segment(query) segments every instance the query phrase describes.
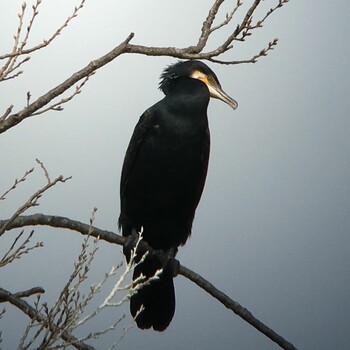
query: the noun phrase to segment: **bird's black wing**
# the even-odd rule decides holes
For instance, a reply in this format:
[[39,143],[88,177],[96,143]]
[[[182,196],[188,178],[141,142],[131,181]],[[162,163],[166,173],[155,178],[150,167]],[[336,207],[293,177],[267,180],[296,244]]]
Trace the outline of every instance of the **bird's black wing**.
[[122,170],[120,188],[120,194],[122,198],[128,182],[129,177],[138,154],[148,129],[152,123],[152,121],[154,114],[154,110],[148,108],[143,114],[140,118],[135,128],[132,136],[129,143],[125,156]]

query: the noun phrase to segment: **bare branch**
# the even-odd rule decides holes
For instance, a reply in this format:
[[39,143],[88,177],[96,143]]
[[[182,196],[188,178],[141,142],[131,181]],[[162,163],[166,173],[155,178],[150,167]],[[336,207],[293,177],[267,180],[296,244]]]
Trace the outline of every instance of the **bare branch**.
[[[32,319],[37,320],[42,323],[44,323],[46,327],[50,327],[55,331],[59,331],[58,327],[54,323],[49,324],[45,323],[45,316],[44,316],[26,302],[20,298],[15,295],[19,293],[14,294],[0,287],[0,300],[8,302],[18,308]],[[61,335],[62,338],[77,349],[82,350],[95,350],[92,346],[86,344],[80,341],[68,332],[64,331]]]
[[34,294],[40,294],[45,293],[45,290],[43,288],[39,287],[34,287],[30,289],[12,294],[17,298],[23,298],[31,296]]
[[33,229],[28,236],[19,246],[15,251],[14,249],[17,243],[23,234],[24,232],[23,230],[15,239],[13,243],[7,252],[4,256],[0,261],[0,268],[12,262],[17,259],[21,259],[22,255],[27,254],[32,250],[41,247],[43,247],[43,242],[38,242],[34,245],[29,247],[27,245],[32,237],[34,233]]
[[71,95],[66,98],[64,98],[48,107],[44,109],[38,111],[32,114],[32,116],[39,115],[44,113],[50,110],[57,111],[63,111],[63,109],[62,105],[72,100],[76,95],[80,94],[83,87],[89,79],[95,72],[92,72],[90,75],[86,76],[80,84],[76,86],[75,90]]
[[[9,220],[4,225],[0,226],[0,237],[6,230],[7,225],[13,220],[30,208],[38,205],[38,201],[41,197],[46,191],[60,182],[63,183],[72,178],[70,177],[65,178],[61,175],[52,181],[49,181],[48,184],[40,189],[32,195],[29,198],[23,205],[19,207]],[[21,180],[16,180],[15,183],[10,190],[6,191],[2,198],[10,191],[15,188],[18,183],[24,181],[27,174],[27,172]],[[46,178],[49,179],[47,172],[40,161],[38,161],[45,173]]]
[[278,38],[275,38],[273,41],[268,43],[268,47],[264,49],[261,50],[258,54],[253,56],[251,59],[244,60],[224,61],[212,58],[208,60],[215,63],[230,65],[232,65],[246,63],[256,63],[260,57],[267,56],[268,52],[274,49],[274,46],[276,46],[278,42]]
[[29,34],[35,18],[38,13],[37,9],[41,2],[41,0],[37,0],[36,4],[32,6],[33,10],[32,16],[29,22],[25,36],[21,44],[19,42],[23,25],[23,19],[25,12],[26,8],[26,4],[24,1],[22,4],[21,11],[18,15],[19,19],[19,23],[16,34],[14,36],[14,45],[12,51],[12,57],[7,57],[8,59],[4,66],[0,70],[0,81],[2,81],[14,78],[23,73],[22,71],[19,72],[9,77],[7,76],[15,71],[20,65],[29,60],[29,57],[26,57],[20,61],[16,66],[16,64],[18,57],[18,53],[23,49],[26,44]]
[[[71,219],[59,216],[53,216],[41,214],[35,214],[26,216],[23,215],[18,217],[14,220],[6,225],[6,231],[8,231],[16,228],[20,228],[28,226],[34,226],[41,225],[53,227],[58,228],[63,228],[78,232],[84,235],[90,234],[91,236],[96,238],[99,237],[100,239],[110,243],[121,245],[124,243],[125,238],[114,233],[110,231],[103,230],[93,226],[88,225]],[[0,220],[0,227],[6,224],[10,220]]]
[[27,101],[26,105],[27,107],[30,103],[31,94],[29,90],[26,95],[27,97]]
[[0,200],[4,200],[9,193],[16,188],[16,186],[20,183],[25,181],[28,175],[32,173],[34,170],[34,168],[30,168],[32,169],[27,170],[22,177],[18,180],[19,179],[15,179],[15,181],[13,185],[2,195],[0,196]]
[[63,93],[68,89],[81,80],[88,77],[94,72],[120,55],[126,53],[133,53],[151,56],[168,56],[183,59],[205,59],[213,62],[229,64],[250,63],[254,63],[260,57],[265,55],[277,44],[277,40],[272,41],[267,49],[263,49],[260,53],[247,60],[239,60],[223,62],[214,58],[232,49],[234,41],[244,41],[248,36],[252,35],[253,30],[261,27],[263,22],[278,8],[282,7],[289,0],[280,0],[276,6],[268,11],[264,17],[254,25],[252,23],[253,14],[261,3],[261,0],[255,0],[246,13],[242,21],[223,43],[211,51],[203,52],[211,33],[232,21],[234,15],[241,5],[241,1],[238,0],[235,7],[231,13],[227,15],[226,20],[214,28],[213,23],[221,5],[225,0],[216,0],[210,10],[206,19],[203,24],[200,36],[197,45],[185,48],[167,47],[148,47],[129,43],[135,34],[132,33],[119,45],[110,52],[103,56],[91,62],[85,67],[74,74],[62,83],[51,90],[23,109],[16,113],[11,115],[8,114],[0,119],[0,134],[13,127],[25,119],[34,115],[41,114],[49,110],[53,110],[57,111],[62,110],[62,104],[71,100],[78,92],[73,93],[73,95],[49,106],[44,109],[41,109],[48,104],[55,98]]
[[197,45],[190,50],[189,51],[193,53],[198,53],[202,51],[206,45],[211,32],[211,28],[217,13],[224,0],[216,0],[215,2],[209,11],[208,15],[202,26],[201,35],[197,44]]
[[210,33],[211,33],[225,26],[230,23],[233,17],[239,8],[241,5],[242,7],[243,2],[240,1],[242,0],[237,0],[237,2],[235,8],[230,12],[232,13],[226,14],[226,19],[220,24],[216,26],[211,28]]
[[[236,314],[242,318],[256,329],[264,334],[284,349],[289,350],[297,350],[294,346],[257,319],[246,309],[213,286],[212,284],[199,275],[180,264],[180,274],[188,278],[217,299],[221,303]],[[103,230],[86,224],[66,218],[57,216],[49,216],[41,214],[34,214],[36,215],[25,216],[21,216],[12,221],[7,227],[7,230],[26,226],[39,225],[45,225],[53,227],[70,229],[85,235],[89,233],[92,236],[97,237],[108,242],[118,244],[124,244],[125,238],[112,232]],[[153,250],[145,241],[141,241],[140,244],[141,249]],[[0,225],[6,223],[6,221],[0,221]]]
[[44,173],[48,183],[49,185],[51,182],[51,180],[47,170],[43,163],[37,158],[36,157],[36,161],[40,166]]
[[[81,288],[87,279],[98,248],[99,239],[95,238],[91,244],[90,234],[95,215],[97,209],[95,207],[89,221],[90,232],[84,238],[79,255],[74,263],[74,267],[67,281],[58,296],[52,307],[50,307],[45,303],[39,303],[41,297],[38,297],[34,305],[35,312],[43,317],[42,319],[32,318],[25,331],[21,339],[20,346],[21,349],[28,349],[32,348],[41,349],[48,349],[65,348],[70,343],[62,337],[63,331],[71,335],[80,327],[105,309],[113,307],[117,307],[128,300],[132,291],[130,280],[125,283],[126,279],[134,269],[134,265],[131,261],[125,264],[125,269],[121,274],[117,274],[123,264],[122,262],[113,267],[107,274],[106,272],[100,282],[89,286],[87,294],[81,294]],[[122,315],[105,328],[92,331],[78,340],[84,342],[90,339],[96,339],[115,329],[120,322],[126,317]],[[92,300],[102,289],[106,284],[107,280],[112,282],[112,288],[103,302],[99,301],[100,305],[91,310],[87,311],[86,307]],[[18,298],[29,296],[36,293],[44,293],[43,288],[36,287],[26,291],[12,294]],[[0,290],[0,303],[7,302],[6,296],[2,298]],[[120,300],[116,301],[115,298],[122,292]],[[88,316],[81,317],[85,312],[88,312]],[[116,281],[111,281],[111,277],[115,277]],[[136,247],[134,253],[136,257]],[[149,283],[152,279],[144,283]]]
[[59,36],[64,28],[68,26],[72,19],[78,15],[79,10],[83,7],[85,0],[82,0],[78,6],[74,8],[73,12],[48,40],[43,40],[43,42],[29,49],[25,49],[36,18],[39,13],[39,7],[43,0],[37,0],[35,4],[32,7],[32,14],[26,27],[26,31],[23,38],[21,40],[21,35],[24,24],[23,19],[27,7],[25,2],[22,3],[21,10],[19,14],[18,13],[19,23],[14,38],[14,44],[11,52],[0,56],[0,60],[6,60],[4,66],[0,68],[0,82],[16,78],[24,72],[22,71],[17,71],[19,67],[30,59],[29,55],[21,59],[20,57],[41,49],[49,45],[53,40]]
[[198,274],[182,265],[180,267],[179,274],[187,278],[196,284],[201,288],[211,295],[221,303],[227,308],[231,310],[243,319],[248,323],[259,331],[264,334],[274,342],[278,344],[282,348],[288,350],[297,350],[294,345],[290,343],[267,326],[253,316],[251,312],[219,290],[213,285]]
[[[14,79],[24,73],[23,72],[22,70],[20,71],[19,71],[14,74],[13,75],[2,78],[2,81],[6,81],[9,80]],[[23,63],[22,61],[21,64]]]
[[23,15],[26,6],[24,2],[22,6],[22,11],[19,15],[20,21],[15,38],[15,44],[11,53],[8,53],[0,56],[0,60],[17,57],[21,55],[26,55],[43,48],[47,46],[55,39],[59,36],[65,27],[67,27],[71,20],[77,17],[79,10],[82,9],[86,0],[82,0],[79,5],[74,8],[73,12],[57,30],[52,35],[49,39],[44,39],[42,43],[25,50],[24,48],[27,43],[28,38],[34,22],[35,17],[38,15],[38,7],[42,1],[41,0],[37,1],[37,2],[33,7],[33,13],[31,18],[27,27],[27,31],[25,37],[22,42],[21,46],[18,49],[18,43],[21,31],[23,24]]
[[25,119],[32,116],[32,115],[43,107],[56,97],[60,95],[76,83],[81,80],[90,75],[95,71],[110,62],[117,57],[125,52],[125,48],[134,35],[132,32],[126,39],[126,40],[105,55],[89,63],[86,67],[75,73],[69,78],[42,96],[25,108],[15,114],[10,115],[4,120],[0,120],[0,133],[2,133],[18,124]]
[[262,19],[258,21],[255,25],[251,27],[251,29],[260,28],[263,26],[263,22],[276,10],[284,5],[290,1],[288,0],[279,0],[278,4],[273,8],[270,9]]
[[[205,47],[210,36],[213,32],[231,22],[238,9],[243,4],[238,0],[235,7],[222,23],[215,27],[212,27],[213,22],[220,7],[223,2],[222,0],[216,0],[203,24],[201,35],[197,45],[184,48],[167,47],[163,48],[159,47],[147,47],[140,45],[134,45],[129,43],[126,48],[127,53],[134,53],[152,56],[170,56],[182,59],[205,59],[214,62],[221,63],[221,61],[213,59],[216,57],[232,49],[234,41],[244,41],[247,37],[252,35],[252,30],[261,27],[256,25],[252,27],[252,20],[253,14],[261,3],[261,0],[255,0],[251,6],[247,11],[243,19],[233,32],[226,39],[222,44],[217,46],[214,50],[206,52],[202,52]],[[280,0],[277,6],[270,10],[260,22],[261,23],[278,8],[282,7],[289,0]],[[253,58],[249,60],[233,61],[229,61],[225,64],[252,63]]]
[[7,118],[7,117],[11,112],[14,106],[12,105],[10,105],[6,110],[2,116],[0,118],[0,123]]

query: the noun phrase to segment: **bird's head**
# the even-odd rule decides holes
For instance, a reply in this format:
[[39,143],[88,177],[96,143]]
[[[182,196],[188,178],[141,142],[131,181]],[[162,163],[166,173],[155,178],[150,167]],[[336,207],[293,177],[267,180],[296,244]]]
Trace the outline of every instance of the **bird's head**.
[[208,88],[211,97],[219,99],[226,103],[234,109],[236,109],[238,105],[236,101],[224,92],[216,75],[207,65],[200,61],[194,60],[187,61],[180,61],[174,64],[167,67],[163,72],[161,76],[161,81],[159,87],[164,93],[166,96],[171,90],[171,88],[175,79],[185,76],[202,81]]

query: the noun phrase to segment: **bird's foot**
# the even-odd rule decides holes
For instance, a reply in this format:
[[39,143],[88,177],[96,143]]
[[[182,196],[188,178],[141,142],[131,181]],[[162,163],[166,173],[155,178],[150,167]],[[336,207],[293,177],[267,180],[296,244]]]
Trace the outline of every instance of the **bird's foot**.
[[[143,240],[139,241],[139,233],[134,229],[131,234],[125,237],[125,240],[123,244],[123,252],[128,262],[130,261],[131,257],[133,257],[134,262],[138,263],[141,259],[147,252],[150,257],[157,260],[165,273],[174,277],[178,276],[180,265],[179,261],[175,257],[177,251],[177,247],[173,247],[166,251],[160,250],[155,250],[150,247],[147,242]],[[136,247],[136,253],[134,251]]]
[[160,250],[153,250],[150,254],[157,259],[162,267],[164,273],[173,277],[177,276],[179,271],[180,265],[179,261],[175,258],[175,256],[177,252],[177,248],[173,247],[166,251]]
[[175,257],[171,257],[170,259],[169,257],[163,269],[165,270],[174,277],[175,277],[178,275],[180,268],[180,263]]

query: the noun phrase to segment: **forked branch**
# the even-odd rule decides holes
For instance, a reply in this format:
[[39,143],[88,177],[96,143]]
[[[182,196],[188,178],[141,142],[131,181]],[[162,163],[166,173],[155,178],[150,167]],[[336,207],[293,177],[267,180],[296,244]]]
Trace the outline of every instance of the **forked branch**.
[[[42,293],[43,289],[39,287],[31,290],[17,293],[13,294],[10,292],[0,287],[0,302],[7,302],[13,305],[19,309],[32,319],[40,322],[45,323],[45,317],[41,315],[38,311],[21,298],[27,296],[28,293]],[[82,350],[95,350],[92,346],[86,344],[80,341],[68,332],[64,330],[61,334],[61,338],[73,346],[77,349]],[[51,323],[50,326],[53,331],[60,333],[60,331],[55,324]]]
[[[216,0],[210,9],[206,18],[203,23],[200,35],[196,45],[184,48],[168,47],[151,47],[132,44],[131,41],[134,36],[133,32],[119,45],[105,55],[91,62],[86,66],[30,104],[18,112],[11,114],[12,108],[10,106],[0,119],[0,134],[15,126],[26,118],[43,113],[50,110],[60,111],[62,109],[61,105],[69,101],[76,93],[67,98],[63,98],[58,102],[53,103],[50,107],[45,107],[54,99],[61,95],[75,84],[84,79],[86,79],[96,71],[122,54],[140,54],[150,56],[167,56],[182,59],[202,59],[217,63],[222,63],[231,65],[245,63],[256,63],[258,59],[268,54],[277,44],[277,38],[270,42],[267,47],[259,51],[259,53],[248,59],[223,61],[217,58],[221,55],[231,50],[234,46],[234,42],[241,42],[246,40],[250,36],[254,30],[261,28],[266,19],[274,12],[288,2],[288,0],[278,0],[277,5],[266,12],[266,15],[259,20],[253,23],[253,15],[258,7],[263,2],[260,0],[255,0],[245,13],[242,20],[225,40],[214,49],[209,51],[204,51],[212,33],[225,26],[232,25],[234,18],[240,11],[244,1],[237,0],[236,4],[230,13],[226,14],[226,18],[217,25],[214,25],[217,16],[224,0]],[[18,57],[18,53],[15,49],[14,52],[0,57],[10,59]],[[65,23],[60,29],[61,30],[68,24],[70,19],[76,17],[76,11]],[[47,45],[57,36],[53,36],[52,39],[46,41],[41,45]],[[32,52],[41,48],[40,45],[34,50],[32,47]],[[84,2],[83,0],[79,7],[83,6]],[[26,53],[22,47],[21,52]],[[84,81],[80,86],[84,85]]]

